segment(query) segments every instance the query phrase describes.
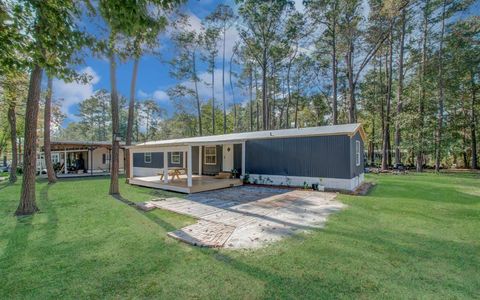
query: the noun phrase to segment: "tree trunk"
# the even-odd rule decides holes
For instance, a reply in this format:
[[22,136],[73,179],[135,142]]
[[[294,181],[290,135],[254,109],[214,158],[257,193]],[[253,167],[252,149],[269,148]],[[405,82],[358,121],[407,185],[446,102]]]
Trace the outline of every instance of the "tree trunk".
[[40,94],[42,75],[42,70],[39,65],[35,65],[31,72],[29,87],[26,106],[25,119],[24,147],[23,168],[23,178],[19,205],[15,213],[17,215],[29,215],[38,211],[36,204],[35,186],[37,149],[37,125],[39,106]]
[[382,160],[381,166],[382,170],[388,170],[389,161],[390,127],[390,111],[391,107],[392,75],[393,71],[392,67],[393,53],[393,22],[390,26],[389,48],[388,61],[388,67],[386,64],[386,68],[388,72],[387,81],[386,107],[385,122],[385,126],[383,134]]
[[371,142],[371,146],[370,161],[371,161],[370,165],[373,166],[375,165],[375,116],[373,116],[372,119],[372,131]]
[[270,111],[269,116],[270,121],[269,126],[270,129],[275,129],[276,124],[275,119],[275,104],[276,100],[275,93],[276,88],[275,87],[276,83],[275,78],[275,68],[273,65],[272,69],[272,73],[271,78],[272,78],[271,83],[272,81],[271,86],[270,93],[272,102]]
[[195,51],[193,51],[192,56],[192,67],[193,65],[192,74],[193,72],[192,77],[194,82],[195,90],[195,94],[197,105],[198,120],[199,130],[199,135],[202,136],[202,117],[200,101],[198,90],[198,81],[196,69],[196,58]]
[[119,195],[119,183],[118,179],[119,175],[119,142],[120,138],[119,133],[119,114],[118,99],[116,77],[116,64],[114,51],[112,48],[109,55],[110,69],[111,98],[112,129],[112,143],[111,166],[111,177],[109,195]]
[[249,78],[250,102],[250,131],[253,132],[253,73],[252,66],[250,66],[249,72]]
[[11,102],[13,103],[9,103],[8,112],[8,119],[10,128],[11,148],[12,154],[11,152],[12,158],[10,168],[9,178],[9,182],[12,183],[16,182],[17,178],[18,151],[17,148],[17,138],[16,117],[16,113],[15,111],[16,107],[15,102]]
[[287,91],[288,95],[286,111],[286,128],[290,128],[289,111],[290,110],[291,98],[290,74],[291,70],[291,62],[290,62],[287,68]]
[[136,57],[134,61],[133,68],[132,77],[130,87],[130,98],[128,112],[127,130],[126,137],[126,145],[129,146],[132,144],[133,130],[134,114],[135,100],[135,96],[136,84],[138,73],[139,57]]
[[467,140],[466,134],[467,136],[466,130],[467,129],[463,128],[462,133],[462,137],[463,149],[462,153],[463,163],[463,168],[469,168],[468,156],[467,149],[468,145]]
[[50,133],[51,113],[51,109],[53,81],[49,75],[48,79],[47,94],[45,99],[44,118],[44,156],[47,172],[48,180],[50,184],[55,183],[56,181],[56,177],[52,163],[51,154]]
[[268,129],[269,120],[268,116],[269,116],[268,106],[267,91],[267,50],[265,47],[263,51],[262,64],[262,114],[263,119],[262,121],[263,127],[262,126],[263,131]]
[[471,164],[471,168],[473,169],[477,169],[478,167],[477,147],[476,130],[477,123],[476,118],[476,89],[474,79],[474,75],[472,71],[471,78],[472,92],[471,107],[471,120],[470,124],[471,136],[471,147],[472,151]]
[[355,91],[355,87],[353,67],[353,60],[354,46],[352,40],[349,43],[348,51],[346,57],[347,70],[348,90],[349,91],[348,98],[348,103],[349,107],[348,112],[349,123],[356,123],[356,108]]
[[[234,118],[233,131],[236,132],[237,130],[238,125],[237,116],[237,109],[235,100],[234,89],[234,85],[232,79],[232,68],[233,58],[235,53],[232,53],[232,55],[230,59],[229,70],[229,78],[232,96],[233,108]],[[224,122],[226,125],[226,113],[224,110]],[[225,134],[226,132],[226,128],[224,132]],[[225,108],[225,103],[224,106]]]
[[420,90],[419,113],[419,118],[417,132],[418,130],[418,143],[416,159],[416,168],[417,172],[423,172],[423,142],[424,112],[425,96],[426,98],[425,87],[426,70],[427,58],[427,45],[428,23],[428,9],[429,1],[427,0],[425,4],[424,10],[423,31],[422,51],[422,55],[420,81]]
[[442,20],[439,51],[439,92],[438,115],[438,120],[435,137],[435,143],[436,147],[435,156],[435,169],[437,172],[440,170],[441,158],[441,145],[443,125],[444,100],[444,89],[443,66],[443,44],[445,28],[446,0],[443,1]]
[[226,113],[225,84],[225,47],[226,33],[226,29],[224,24],[223,29],[223,53],[222,72],[222,82],[223,102],[223,132],[225,135],[227,131],[227,127],[226,123],[227,123]]
[[214,89],[215,83],[214,73],[215,71],[215,66],[214,59],[216,58],[212,58],[213,63],[212,64],[212,73],[211,77],[212,85],[212,134],[215,135],[215,87]]
[[333,111],[333,125],[337,125],[338,123],[338,113],[337,86],[337,64],[336,43],[336,22],[334,22],[332,32],[332,71],[333,97],[332,101]]
[[257,98],[258,92],[258,84],[257,71],[255,66],[255,83],[256,95],[255,99],[256,105],[256,130],[258,131],[260,130],[260,126],[259,115],[260,117],[259,103]]
[[400,150],[401,138],[400,119],[400,115],[403,109],[403,101],[402,97],[403,91],[403,81],[404,73],[403,75],[404,59],[404,45],[406,25],[406,10],[405,7],[402,11],[401,23],[400,42],[400,49],[398,65],[398,72],[397,107],[397,116],[395,124],[395,164],[397,165],[401,164],[401,154]]
[[[294,128],[298,128],[298,111],[299,101],[300,95],[298,90],[300,90],[297,88],[298,93],[297,91],[295,102],[295,106],[294,123]],[[297,81],[297,85],[298,87],[298,83]]]

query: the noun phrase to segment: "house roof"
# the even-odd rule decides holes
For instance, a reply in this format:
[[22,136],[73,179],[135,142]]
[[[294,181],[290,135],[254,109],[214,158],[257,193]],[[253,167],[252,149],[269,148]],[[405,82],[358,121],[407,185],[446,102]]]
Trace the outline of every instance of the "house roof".
[[[63,141],[55,140],[50,142],[51,146],[54,147],[102,147],[111,148],[113,142],[109,141]],[[123,148],[125,144],[123,142],[119,145]]]
[[134,147],[168,146],[179,146],[205,144],[209,144],[234,142],[242,142],[247,140],[296,137],[320,136],[335,135],[347,135],[351,137],[358,132],[360,132],[362,138],[365,142],[366,136],[362,126],[360,123],[354,123],[352,124],[347,124],[326,126],[302,128],[285,129],[238,133],[220,135],[175,139],[168,140],[152,141],[138,144]]

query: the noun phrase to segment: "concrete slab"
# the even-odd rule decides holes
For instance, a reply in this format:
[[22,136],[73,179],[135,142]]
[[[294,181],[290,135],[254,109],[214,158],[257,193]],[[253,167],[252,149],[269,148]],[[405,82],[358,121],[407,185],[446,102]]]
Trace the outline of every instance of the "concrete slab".
[[197,223],[168,234],[173,237],[191,244],[209,247],[244,248],[257,248],[302,231],[323,227],[329,215],[342,209],[346,206],[335,199],[337,194],[333,193],[253,186],[249,185],[238,187],[189,195],[187,199],[173,198],[157,201],[151,201],[149,205],[187,215],[200,219]]

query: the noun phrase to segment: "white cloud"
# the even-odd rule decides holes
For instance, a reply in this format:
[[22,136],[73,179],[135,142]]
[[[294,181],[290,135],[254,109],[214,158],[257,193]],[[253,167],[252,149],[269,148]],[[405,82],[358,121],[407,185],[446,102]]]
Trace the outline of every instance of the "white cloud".
[[[231,56],[236,43],[240,40],[240,36],[235,26],[231,26],[226,32],[225,38],[226,58],[226,63],[228,63]],[[222,41],[220,41],[219,46],[219,52],[220,56],[222,55],[223,47]]]
[[[200,97],[202,101],[206,101],[212,98],[211,73],[205,71],[198,74],[199,81],[198,86],[198,92]],[[222,82],[222,69],[217,68],[214,73],[215,77],[215,87],[214,91],[216,106],[223,101]],[[226,99],[227,105],[230,101],[231,96],[230,93],[230,89],[228,73],[228,68],[226,68],[225,73],[225,85]],[[186,81],[182,83],[182,84],[189,88],[194,89],[194,83],[191,81]]]
[[62,111],[68,114],[68,110],[71,106],[79,103],[93,95],[94,91],[94,85],[100,81],[100,76],[89,66],[79,71],[79,73],[83,73],[89,75],[90,79],[89,83],[73,82],[66,82],[62,80],[58,79],[53,79],[53,97],[59,99],[63,99],[62,104]]
[[140,89],[137,94],[139,97],[144,98],[149,97],[149,94],[146,92]]
[[305,9],[305,7],[303,3],[303,0],[294,0],[294,5],[296,10],[299,12],[303,13]]
[[157,90],[153,92],[153,96],[154,100],[161,101],[167,101],[169,98],[166,92],[162,90]]
[[138,97],[145,99],[146,98],[150,98],[154,100],[162,102],[163,101],[167,101],[169,100],[169,96],[168,95],[164,90],[158,89],[151,93],[150,93],[140,90],[137,93]]

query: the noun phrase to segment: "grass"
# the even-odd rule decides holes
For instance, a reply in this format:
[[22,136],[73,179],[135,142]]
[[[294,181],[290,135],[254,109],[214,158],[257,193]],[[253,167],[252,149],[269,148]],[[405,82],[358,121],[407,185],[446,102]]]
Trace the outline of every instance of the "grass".
[[[167,232],[194,222],[190,218],[159,210],[142,213],[107,195],[108,178],[62,180],[51,186],[41,179],[38,183],[37,199],[41,212],[32,217],[17,218],[13,216],[18,200],[20,182],[14,185],[0,184],[0,298],[218,298],[460,298],[480,298],[480,176],[476,174],[412,174],[403,176],[381,175],[367,176],[368,180],[376,181],[377,185],[369,196],[360,197],[341,195],[340,200],[348,204],[349,208],[331,217],[325,229],[295,236],[260,250],[238,251],[203,249],[186,245],[166,237]],[[179,195],[121,184],[123,198],[136,202],[162,196]]]

